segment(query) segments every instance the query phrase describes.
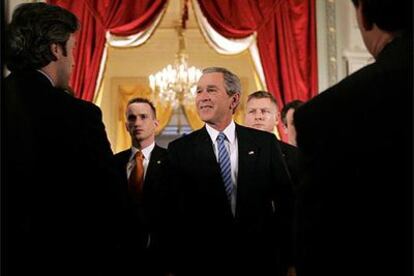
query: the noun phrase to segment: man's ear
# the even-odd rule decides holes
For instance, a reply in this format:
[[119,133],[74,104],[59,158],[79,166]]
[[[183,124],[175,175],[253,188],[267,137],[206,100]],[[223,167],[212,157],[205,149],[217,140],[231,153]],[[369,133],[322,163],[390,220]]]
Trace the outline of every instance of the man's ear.
[[281,117],[281,115],[279,111],[278,112],[278,108],[275,114],[276,118],[275,122],[276,126],[278,124]]
[[60,53],[58,52],[61,51],[60,46],[56,43],[52,43],[50,46],[50,50],[53,56],[54,56],[54,57],[55,62],[59,57]]
[[159,121],[156,119],[154,119],[154,124],[156,128],[159,126]]
[[240,101],[240,93],[239,92],[235,93],[235,94],[230,97],[232,97],[231,108],[232,109],[234,110],[238,105]]

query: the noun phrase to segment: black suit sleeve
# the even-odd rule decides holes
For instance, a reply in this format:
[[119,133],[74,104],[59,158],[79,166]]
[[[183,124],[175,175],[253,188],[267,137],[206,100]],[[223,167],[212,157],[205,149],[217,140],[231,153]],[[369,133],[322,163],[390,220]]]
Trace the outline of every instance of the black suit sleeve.
[[164,199],[161,208],[161,213],[160,236],[162,256],[165,267],[164,271],[171,272],[176,272],[178,260],[179,260],[180,228],[180,217],[179,215],[180,205],[183,201],[181,199],[180,187],[181,179],[180,181],[179,159],[178,150],[173,142],[169,144],[168,149],[167,157],[164,168],[163,178],[161,181],[163,184]]
[[277,230],[280,237],[281,245],[280,264],[282,273],[286,272],[288,267],[294,264],[293,255],[293,209],[294,205],[293,186],[286,161],[284,160],[282,151],[279,144],[275,138],[271,144],[271,153],[273,167],[272,171],[275,184],[276,182],[274,194],[275,214],[277,222]]
[[108,250],[112,250],[113,257],[116,258],[120,247],[119,239],[120,235],[122,212],[122,188],[120,175],[117,173],[112,151],[109,142],[102,119],[102,113],[99,107],[89,102],[81,101],[80,106],[82,117],[80,121],[82,123],[80,135],[82,135],[81,139],[83,146],[84,159],[83,163],[86,181],[90,183],[91,195],[95,195],[95,201],[100,203],[100,209],[97,215],[98,219],[103,223],[103,227],[107,227],[106,232],[108,236],[105,240],[106,246]]

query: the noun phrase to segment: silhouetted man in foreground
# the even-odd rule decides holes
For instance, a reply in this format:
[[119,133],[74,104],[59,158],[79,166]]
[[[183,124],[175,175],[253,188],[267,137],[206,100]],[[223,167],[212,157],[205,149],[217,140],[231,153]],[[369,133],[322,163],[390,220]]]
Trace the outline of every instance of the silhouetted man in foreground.
[[302,252],[298,275],[412,275],[412,160],[413,92],[412,1],[376,0],[353,0],[358,23],[365,45],[376,61],[356,72],[302,106],[295,112],[294,120],[297,131],[298,146],[308,158],[307,184],[301,194],[300,207]]
[[116,258],[117,246],[115,231],[118,227],[119,209],[119,186],[113,172],[112,153],[102,121],[100,109],[91,103],[74,98],[68,91],[68,82],[74,65],[73,52],[75,45],[75,34],[80,23],[73,14],[59,7],[40,3],[21,4],[14,12],[11,23],[7,26],[6,63],[11,73],[5,80],[4,136],[4,178],[2,194],[2,224],[4,228],[2,250],[2,267],[4,275],[113,275],[110,269]]

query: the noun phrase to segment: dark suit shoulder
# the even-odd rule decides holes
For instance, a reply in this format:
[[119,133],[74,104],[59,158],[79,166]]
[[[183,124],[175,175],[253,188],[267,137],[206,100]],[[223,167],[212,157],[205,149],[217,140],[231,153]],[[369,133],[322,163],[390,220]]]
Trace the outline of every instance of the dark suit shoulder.
[[206,137],[206,135],[208,136],[207,130],[204,126],[203,128],[196,130],[188,134],[182,136],[176,139],[169,143],[168,148],[168,149],[173,148],[179,148],[183,146],[187,147],[188,143],[192,143],[202,137]]
[[27,71],[19,71],[13,72],[5,78],[5,84],[6,96],[10,96],[10,100],[19,100],[35,106],[32,108],[42,108],[37,111],[44,111],[50,109],[61,109],[60,104],[67,104],[67,101],[73,98],[62,89],[54,87],[48,78],[41,73],[35,70],[31,70]]
[[98,106],[91,102],[76,98],[73,97],[68,94],[68,96],[72,98],[73,104],[76,105],[78,110],[87,118],[93,121],[93,120],[98,121],[102,121],[102,112],[100,108]]
[[397,96],[407,92],[407,86],[411,84],[412,70],[412,45],[407,37],[397,38],[397,39],[386,46],[380,54],[375,62],[368,65],[355,72],[335,85],[329,88],[301,106],[294,114],[295,119],[295,123],[301,123],[304,119],[308,123],[313,120],[317,121],[321,118],[326,117],[326,112],[333,112],[329,114],[345,114],[358,108],[362,110],[367,110],[371,105],[375,105],[385,97]]
[[86,109],[91,111],[92,112],[98,113],[102,113],[101,109],[95,104],[91,102],[76,98],[74,98],[80,106],[82,106]]
[[121,160],[128,159],[131,153],[131,149],[127,149],[127,150],[122,151],[115,154],[114,153],[114,158],[116,161]]
[[252,143],[259,144],[265,142],[263,141],[268,141],[273,142],[276,140],[276,136],[273,134],[266,131],[256,129],[243,126],[236,124],[236,132],[239,140],[240,139],[244,139],[251,140]]
[[282,151],[282,153],[287,155],[292,154],[296,154],[298,153],[298,149],[296,147],[284,142],[280,140],[278,140],[278,142]]
[[163,160],[166,159],[167,155],[167,149],[166,149],[155,144],[155,146],[153,150],[152,151],[151,155],[151,159]]
[[274,139],[274,135],[266,131],[256,129],[244,126],[237,124],[236,125],[236,132],[240,132],[244,134],[251,134],[256,135],[259,137],[273,137]]
[[[123,151],[114,154],[114,158],[116,162],[120,162],[124,163],[128,162],[128,160],[131,154],[131,150],[130,148]],[[153,150],[151,154],[151,158],[165,158],[167,155],[167,150],[164,148],[157,145],[155,145]]]
[[153,151],[154,152],[156,152],[162,154],[167,154],[167,149],[159,146],[156,144],[155,145]]

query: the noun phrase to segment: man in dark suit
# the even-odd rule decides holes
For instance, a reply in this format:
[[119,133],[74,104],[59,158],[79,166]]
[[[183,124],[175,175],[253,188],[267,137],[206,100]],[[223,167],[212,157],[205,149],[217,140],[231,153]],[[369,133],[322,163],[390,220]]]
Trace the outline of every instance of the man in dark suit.
[[[247,101],[244,121],[246,126],[249,127],[273,133],[277,125],[279,118],[279,114],[276,101],[272,94],[266,91],[256,91],[249,95]],[[300,154],[297,148],[280,140],[277,140],[279,144],[285,161],[288,167],[288,170],[295,188],[299,185],[300,165]]]
[[[149,100],[142,98],[133,98],[128,103],[126,113],[126,127],[131,137],[132,147],[115,155],[115,161],[123,180],[122,185],[128,192],[126,196],[125,214],[126,232],[122,233],[123,238],[122,249],[126,253],[124,267],[128,275],[162,275],[163,263],[160,245],[160,237],[159,232],[161,223],[161,210],[163,195],[162,181],[163,167],[167,154],[166,149],[162,148],[155,144],[155,133],[158,123],[156,116],[156,110],[153,104]],[[142,175],[141,183],[137,183],[134,172]],[[142,160],[135,159],[138,153],[142,153]],[[136,163],[142,161],[142,166]]]
[[119,195],[115,172],[111,170],[113,157],[101,117],[101,111],[93,104],[75,98],[66,92],[73,65],[73,51],[78,22],[75,16],[62,8],[41,3],[32,3],[19,6],[14,12],[11,23],[7,27],[6,63],[11,73],[4,82],[3,149],[2,216],[3,233],[2,240],[2,275],[76,275],[81,272],[91,275],[102,275],[111,274],[110,266],[117,248],[115,228],[120,207]]
[[[250,94],[247,99],[244,122],[246,126],[257,129],[273,133],[277,125],[279,118],[279,114],[276,100],[273,95],[266,91],[257,91]],[[280,140],[277,140],[280,146],[283,157],[287,165],[290,178],[293,185],[294,192],[300,184],[301,174],[300,154],[299,150],[295,147]],[[292,255],[290,262],[289,272],[288,275],[292,276],[296,275],[294,264],[294,260],[293,247],[291,252],[287,252]]]
[[204,127],[170,143],[169,148],[170,183],[174,187],[172,195],[176,208],[171,216],[175,219],[171,227],[174,232],[176,271],[176,275],[286,275],[287,267],[286,250],[290,245],[290,239],[292,200],[291,185],[278,144],[273,134],[241,126],[234,123],[232,116],[239,102],[241,90],[239,78],[226,69],[217,67],[205,68],[197,86],[196,106],[199,115],[206,124]]
[[412,10],[412,1],[368,0],[353,0],[358,23],[365,45],[376,61],[351,75],[299,108],[294,114],[298,145],[308,159],[307,181],[300,198],[302,252],[299,273],[306,275],[412,275],[412,125],[413,83]]

